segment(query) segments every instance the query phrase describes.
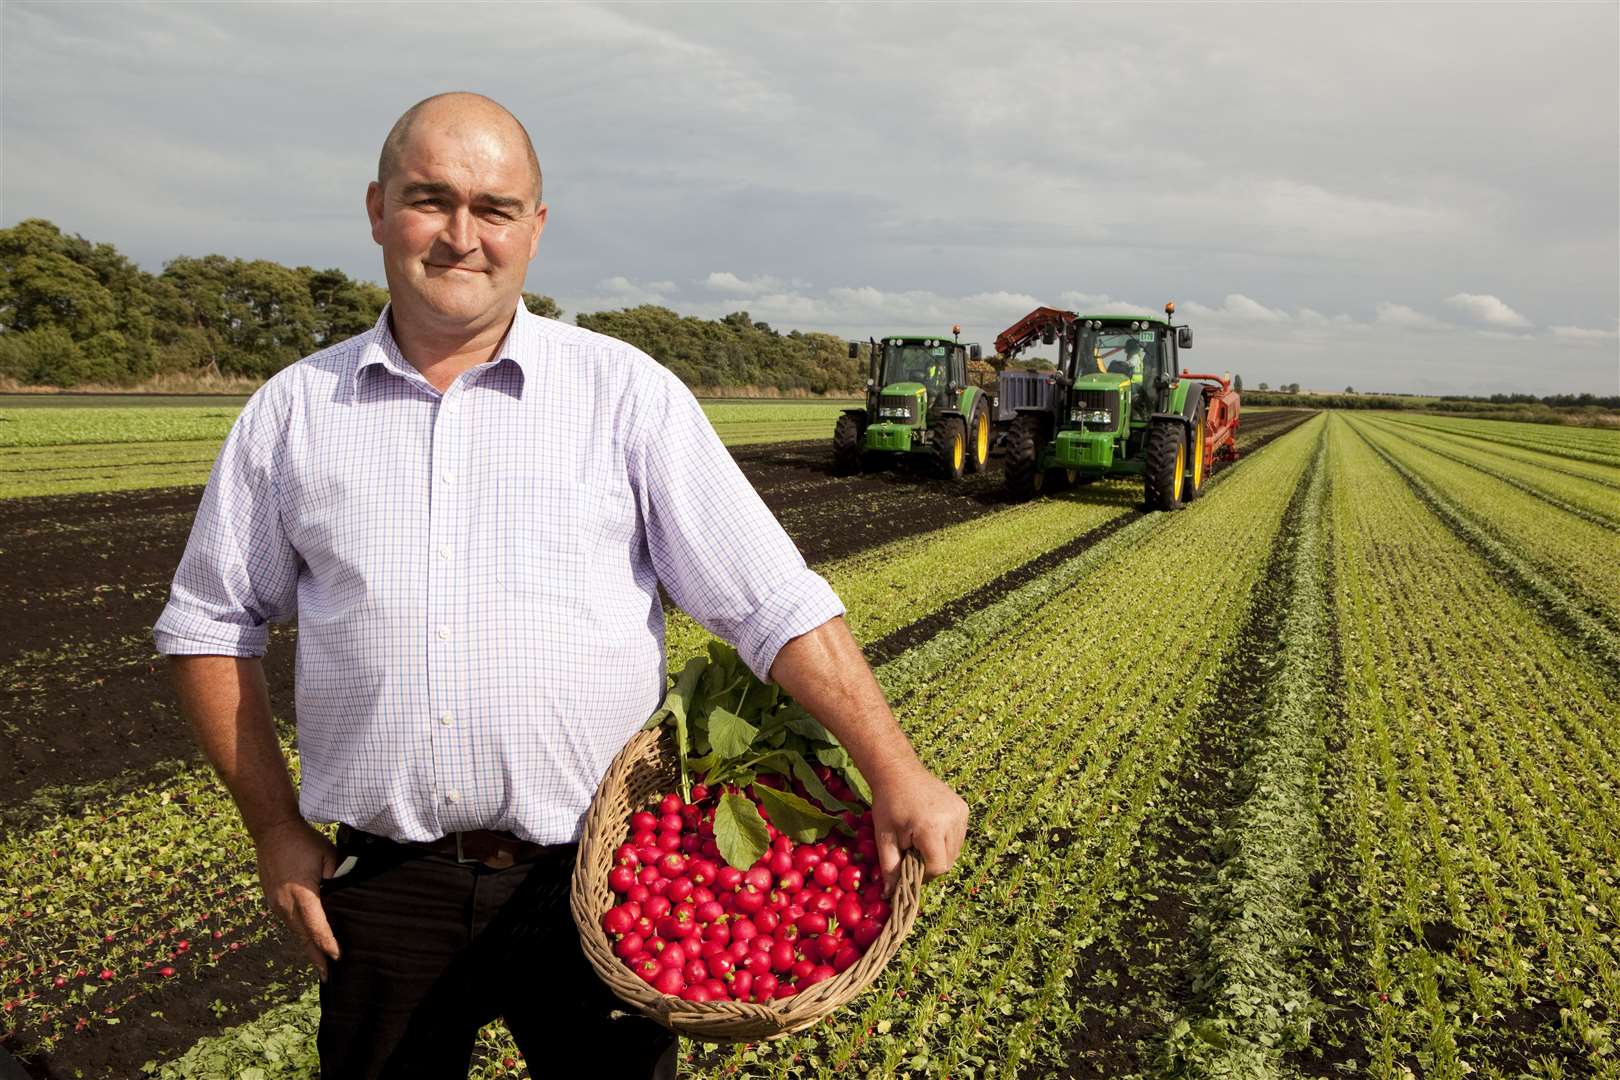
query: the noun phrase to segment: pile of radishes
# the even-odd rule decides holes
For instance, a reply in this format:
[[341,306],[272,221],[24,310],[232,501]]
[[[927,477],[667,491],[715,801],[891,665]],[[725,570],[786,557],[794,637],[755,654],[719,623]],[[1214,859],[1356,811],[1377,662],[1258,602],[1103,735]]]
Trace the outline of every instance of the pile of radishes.
[[[847,809],[838,815],[841,827],[815,842],[799,842],[770,824],[767,804],[786,784],[775,776],[761,776],[745,787],[692,785],[690,803],[678,793],[665,794],[655,808],[636,811],[629,819],[629,841],[616,849],[608,886],[623,899],[601,919],[617,954],[627,966],[659,992],[692,1001],[765,1001],[788,998],[853,966],[879,936],[891,912],[882,892],[870,810]],[[729,865],[715,836],[715,815],[724,800],[735,804],[745,797],[760,814],[769,846],[750,866]],[[816,778],[845,806],[853,794],[832,769],[816,769]],[[790,785],[796,801],[811,796],[797,779]],[[762,800],[757,789],[772,788]]]

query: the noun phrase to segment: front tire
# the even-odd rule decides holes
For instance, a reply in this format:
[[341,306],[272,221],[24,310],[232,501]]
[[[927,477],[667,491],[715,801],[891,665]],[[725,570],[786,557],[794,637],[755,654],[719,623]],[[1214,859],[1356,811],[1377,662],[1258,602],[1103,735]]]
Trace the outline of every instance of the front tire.
[[1044,427],[1041,417],[1027,414],[1018,416],[1014,421],[1007,438],[1007,450],[1004,474],[1006,489],[1015,499],[1026,499],[1040,494],[1045,486],[1045,472],[1038,467],[1039,459],[1044,446]]
[[852,475],[860,470],[862,461],[862,427],[853,415],[843,413],[836,422],[833,437],[833,467],[835,475],[844,476]]
[[966,457],[966,436],[961,420],[956,417],[946,417],[935,421],[931,428],[931,439],[936,457],[936,464],[940,475],[949,480],[958,481],[963,477]]
[[1178,421],[1152,423],[1146,439],[1144,484],[1146,505],[1149,510],[1170,511],[1182,506],[1183,478],[1186,466],[1187,439],[1184,425]]

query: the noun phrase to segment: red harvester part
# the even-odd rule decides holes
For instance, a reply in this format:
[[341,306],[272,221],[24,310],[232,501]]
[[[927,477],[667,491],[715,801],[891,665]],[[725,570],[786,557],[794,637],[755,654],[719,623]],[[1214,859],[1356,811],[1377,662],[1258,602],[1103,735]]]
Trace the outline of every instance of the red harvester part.
[[1205,403],[1205,441],[1204,456],[1206,461],[1213,462],[1222,457],[1235,460],[1238,455],[1235,443],[1235,435],[1239,425],[1240,409],[1240,394],[1232,388],[1230,375],[1200,374],[1183,371],[1180,377],[1184,379],[1202,380],[1207,384],[1202,387]]
[[1048,307],[1038,307],[1000,334],[996,340],[996,353],[1005,358],[1011,358],[1043,336],[1049,326],[1057,333],[1077,319],[1077,313]]

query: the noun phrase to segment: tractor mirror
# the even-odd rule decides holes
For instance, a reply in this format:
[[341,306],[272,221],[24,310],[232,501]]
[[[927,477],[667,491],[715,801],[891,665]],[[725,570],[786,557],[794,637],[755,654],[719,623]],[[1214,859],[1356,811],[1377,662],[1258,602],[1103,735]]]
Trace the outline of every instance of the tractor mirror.
[[1233,388],[1240,393],[1243,391],[1243,381],[1241,375],[1239,374],[1233,377]]
[[854,359],[859,357],[859,353],[860,347],[858,342],[851,341],[848,345],[848,354],[849,358]]
[[1042,336],[1042,340],[1043,344],[1050,345],[1054,343],[1056,339],[1055,329],[1049,325],[1043,329]]
[[1192,330],[1190,326],[1177,327],[1177,345],[1179,349],[1191,349],[1193,342]]
[[980,361],[982,356],[981,346],[975,344],[970,346],[969,352],[971,360],[975,362]]

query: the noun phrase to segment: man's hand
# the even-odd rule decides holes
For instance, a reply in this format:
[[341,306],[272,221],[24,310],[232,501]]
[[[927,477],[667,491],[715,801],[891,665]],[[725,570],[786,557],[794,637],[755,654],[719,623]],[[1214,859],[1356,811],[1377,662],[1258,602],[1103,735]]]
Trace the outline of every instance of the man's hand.
[[922,856],[927,879],[937,878],[947,872],[958,856],[964,842],[968,818],[968,806],[950,787],[919,764],[880,786],[873,782],[873,820],[880,869],[884,880],[884,896],[892,893],[903,850],[913,848]]
[[319,894],[320,882],[335,873],[337,864],[336,849],[324,836],[301,818],[265,829],[256,839],[256,852],[261,883],[268,905],[302,941],[322,983],[328,977],[328,960],[339,959],[340,950],[327,921]]

